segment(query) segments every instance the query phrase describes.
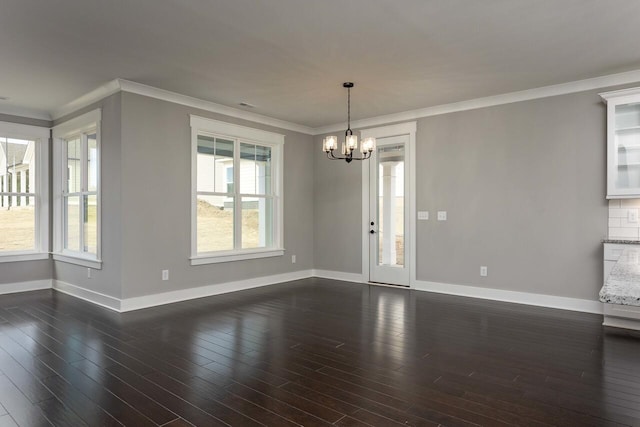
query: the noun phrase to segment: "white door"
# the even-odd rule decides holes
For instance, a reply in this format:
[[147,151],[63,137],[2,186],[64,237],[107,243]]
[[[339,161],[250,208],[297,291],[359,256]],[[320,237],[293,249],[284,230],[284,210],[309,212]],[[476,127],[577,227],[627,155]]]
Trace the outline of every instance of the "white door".
[[406,233],[411,231],[409,212],[409,198],[406,190],[409,182],[409,164],[405,161],[409,143],[409,135],[402,135],[378,138],[376,142],[376,148],[370,160],[369,171],[369,267],[369,281],[373,282],[406,286],[410,286],[410,276],[409,263],[411,259],[409,240]]

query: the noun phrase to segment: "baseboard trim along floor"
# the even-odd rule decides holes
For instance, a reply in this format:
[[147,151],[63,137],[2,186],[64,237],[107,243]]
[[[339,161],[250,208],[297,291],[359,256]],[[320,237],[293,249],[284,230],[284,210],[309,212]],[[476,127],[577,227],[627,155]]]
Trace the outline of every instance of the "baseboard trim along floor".
[[[118,312],[125,312],[199,298],[313,277],[349,282],[364,283],[362,274],[315,269],[309,269],[224,283],[208,285],[144,296],[120,299],[62,281],[48,279],[4,284],[0,284],[0,294],[5,294],[52,288],[56,290]],[[598,301],[488,288],[426,281],[417,281],[408,289],[467,297],[575,311],[602,314],[602,304]]]

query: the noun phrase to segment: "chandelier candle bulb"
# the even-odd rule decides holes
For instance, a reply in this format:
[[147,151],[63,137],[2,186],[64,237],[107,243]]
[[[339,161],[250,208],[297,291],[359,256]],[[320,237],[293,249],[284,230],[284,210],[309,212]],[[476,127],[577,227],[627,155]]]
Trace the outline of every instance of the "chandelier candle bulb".
[[375,144],[375,138],[371,137],[367,137],[362,141],[361,146],[361,153],[364,154],[372,152],[374,148]]
[[346,140],[347,146],[350,151],[357,149],[358,140],[357,136],[353,135],[350,135],[346,137]]
[[331,152],[337,148],[337,137],[335,136],[328,136],[324,138],[323,143],[323,150],[327,153]]

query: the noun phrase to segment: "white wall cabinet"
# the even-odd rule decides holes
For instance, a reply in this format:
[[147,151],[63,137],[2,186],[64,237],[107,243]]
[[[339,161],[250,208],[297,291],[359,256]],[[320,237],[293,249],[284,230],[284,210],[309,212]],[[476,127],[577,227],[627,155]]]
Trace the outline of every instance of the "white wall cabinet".
[[640,198],[640,87],[599,94],[607,104],[607,199],[628,198]]

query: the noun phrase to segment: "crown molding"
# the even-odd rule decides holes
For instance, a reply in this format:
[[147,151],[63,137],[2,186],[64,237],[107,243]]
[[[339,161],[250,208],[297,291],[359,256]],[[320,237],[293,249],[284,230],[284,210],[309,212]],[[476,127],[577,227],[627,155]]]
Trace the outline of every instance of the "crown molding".
[[109,96],[120,91],[121,90],[120,79],[114,79],[83,95],[60,107],[55,109],[51,113],[51,120],[57,120],[80,109],[88,106]]
[[[351,123],[352,128],[364,128],[383,125],[396,122],[414,120],[425,117],[494,106],[555,96],[586,91],[627,84],[640,82],[640,70],[631,71],[570,82],[502,94],[435,106],[353,121]],[[319,135],[344,130],[347,123],[338,123],[330,125],[314,128],[313,135]]]
[[33,119],[51,121],[51,117],[49,113],[45,111],[34,109],[20,107],[16,107],[8,105],[0,105],[0,114],[8,115],[26,118]]
[[193,97],[126,80],[119,79],[122,91],[133,93],[199,109],[249,121],[279,128],[298,132],[306,134],[313,134],[313,128],[287,121],[278,119],[263,115],[249,112],[236,108],[223,105]]
[[119,91],[131,93],[149,97],[224,115],[274,127],[309,134],[313,134],[313,128],[255,113],[250,112],[185,95],[123,79],[115,79],[72,101],[52,112],[51,117],[56,120],[82,108],[86,107]]
[[630,96],[636,96],[640,94],[640,88],[630,88],[600,93],[599,94],[606,104],[609,99],[618,98]]
[[[311,135],[319,135],[342,130],[346,127],[346,123],[337,123],[315,128],[235,108],[123,79],[115,79],[107,83],[53,111],[50,115],[33,110],[21,112],[17,110],[5,111],[0,106],[0,113],[18,115],[26,117],[48,120],[56,120],[120,91],[137,94],[257,123]],[[365,128],[384,125],[391,123],[408,121],[426,117],[549,97],[640,82],[640,70],[631,71],[564,83],[468,100],[357,120],[352,122],[353,128]]]

